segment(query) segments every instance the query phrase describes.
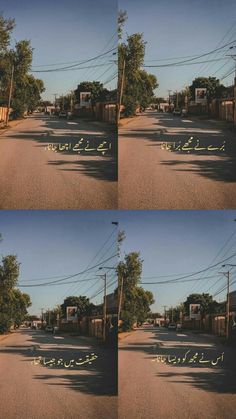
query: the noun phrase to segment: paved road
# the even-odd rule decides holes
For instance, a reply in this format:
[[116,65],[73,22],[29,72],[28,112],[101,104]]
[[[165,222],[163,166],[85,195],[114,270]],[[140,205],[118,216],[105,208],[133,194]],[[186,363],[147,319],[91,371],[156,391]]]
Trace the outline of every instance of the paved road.
[[65,151],[55,152],[44,149],[50,143],[75,143],[82,138],[86,141],[90,140],[98,143],[110,139],[114,144],[115,134],[104,124],[89,123],[84,121],[78,123],[74,121],[60,120],[56,117],[36,114],[0,135],[0,209],[106,209],[117,208],[117,188],[115,163],[111,156],[100,156],[84,152],[79,155],[72,151]]
[[[228,131],[222,131],[222,125],[213,122],[199,121],[194,121],[190,118],[184,119],[170,115],[148,111],[142,116],[138,117],[119,129],[119,208],[133,209],[219,209],[236,208],[236,168],[235,149],[236,135]],[[200,146],[207,146],[211,145],[219,147],[226,141],[226,153],[219,153],[219,151],[169,151],[161,148],[162,142],[185,142],[192,136],[195,146],[198,139]]]
[[[231,419],[235,418],[236,402],[236,364],[233,350],[217,344],[209,338],[183,333],[169,332],[165,329],[154,329],[149,327],[136,331],[121,341],[119,351],[119,419],[158,419]],[[157,354],[173,355],[171,359],[176,355],[183,358],[187,350],[191,350],[187,355],[187,360],[197,352],[204,353],[204,360],[210,359],[214,360],[224,352],[224,361],[219,360],[219,365],[209,367],[203,364],[186,363],[178,364],[156,363]]]
[[[0,392],[1,396],[0,407],[0,418],[15,419],[49,419],[117,419],[117,388],[114,357],[116,353],[92,345],[90,339],[74,338],[55,336],[39,331],[31,331],[27,329],[18,331],[12,335],[0,340]],[[90,364],[86,364],[72,368],[67,368],[63,366],[36,365],[30,364],[40,356],[46,357],[46,362],[55,357],[58,364],[60,359],[68,361],[68,366],[71,359],[85,359],[89,354],[94,353],[99,357]]]

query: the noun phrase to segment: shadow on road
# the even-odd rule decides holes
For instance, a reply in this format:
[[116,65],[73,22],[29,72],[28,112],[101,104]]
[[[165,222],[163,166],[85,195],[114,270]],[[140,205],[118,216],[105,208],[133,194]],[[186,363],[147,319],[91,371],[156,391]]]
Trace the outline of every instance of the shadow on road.
[[[62,160],[58,160],[54,161],[52,160],[47,163],[55,166],[63,166],[61,170],[69,172],[75,172],[84,174],[88,176],[94,177],[101,180],[112,181],[117,181],[117,167],[116,163],[112,160],[105,158],[97,159],[92,158],[84,160],[80,159],[74,161]],[[75,168],[70,168],[70,166],[76,166]]]
[[[232,133],[229,134],[220,128],[208,126],[203,123],[195,122],[187,126],[181,119],[176,119],[172,116],[162,118],[156,114],[156,118],[161,118],[158,123],[151,123],[148,128],[135,128],[131,126],[119,134],[120,138],[124,137],[131,140],[140,139],[145,140],[145,147],[157,147],[159,155],[163,154],[166,158],[167,151],[161,148],[166,142],[172,146],[172,150],[168,150],[169,159],[162,160],[161,164],[167,166],[172,167],[179,172],[189,172],[218,181],[229,182],[236,182],[236,143]],[[192,143],[195,147],[199,141],[200,147],[205,148],[210,146],[220,148],[225,140],[225,151],[214,150],[204,150],[200,151],[196,150],[189,151],[179,150],[175,150],[180,143],[181,147],[192,137],[193,137]],[[154,118],[155,114],[145,115],[145,118]],[[184,164],[192,167],[183,168]],[[173,148],[174,143],[177,145]],[[173,128],[173,132],[169,131]],[[179,158],[183,156],[181,160]]]
[[[207,391],[219,393],[227,393],[236,394],[236,363],[233,349],[223,345],[217,344],[213,341],[206,342],[206,339],[199,337],[185,335],[182,339],[174,332],[170,334],[166,331],[157,332],[153,330],[153,336],[146,339],[141,337],[139,342],[131,342],[120,346],[119,351],[129,351],[131,356],[132,352],[140,352],[147,355],[147,362],[152,362],[154,369],[160,365],[157,376],[172,382],[183,383]],[[197,353],[200,355],[204,354],[204,359],[214,360],[224,352],[224,360],[221,364],[214,366],[207,364],[203,364],[191,362],[179,363],[157,363],[157,355],[174,357],[183,359],[187,351],[190,351],[187,356],[187,361],[189,361],[193,355]],[[151,332],[150,328],[142,331]]]
[[[54,358],[57,360],[62,359],[69,365],[69,361],[73,359],[77,360],[82,358],[83,361],[86,357],[92,353],[97,354],[97,359],[90,364],[66,368],[62,365],[32,365],[31,366],[33,373],[35,368],[34,380],[43,380],[47,385],[68,387],[73,390],[82,392],[88,394],[92,394],[100,396],[113,396],[117,395],[118,388],[117,379],[117,350],[108,349],[100,347],[80,338],[76,339],[67,337],[62,340],[55,339],[50,335],[38,331],[32,333],[31,338],[27,340],[25,345],[19,345],[5,346],[0,348],[0,352],[3,352],[13,356],[17,354],[25,358],[23,362],[31,363],[35,359],[41,357],[49,361]],[[19,332],[25,334],[29,336],[29,332],[24,332]]]
[[[33,116],[34,119],[42,120],[42,126],[34,130],[22,130],[18,133],[10,132],[6,137],[25,141],[29,140],[37,142],[37,146],[45,150],[49,157],[52,157],[55,152],[46,149],[49,144],[60,144],[62,145],[70,143],[74,146],[83,138],[83,144],[79,147],[84,148],[89,140],[89,147],[97,149],[104,141],[108,142],[104,145],[105,149],[111,141],[112,149],[107,151],[103,156],[100,151],[87,151],[83,150],[79,153],[72,150],[58,150],[55,156],[61,155],[65,158],[70,157],[66,160],[50,160],[49,164],[53,165],[72,164],[76,164],[78,169],[68,169],[68,171],[81,172],[97,179],[111,181],[116,181],[118,177],[117,174],[117,133],[116,128],[95,126],[91,123],[85,128],[85,122],[78,123],[59,120],[55,117]],[[70,159],[73,155],[73,160]]]

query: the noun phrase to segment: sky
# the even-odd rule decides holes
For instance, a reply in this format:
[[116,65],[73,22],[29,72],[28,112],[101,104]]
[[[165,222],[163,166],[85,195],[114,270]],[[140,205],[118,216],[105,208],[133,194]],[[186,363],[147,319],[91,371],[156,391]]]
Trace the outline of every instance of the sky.
[[[12,46],[17,41],[25,39],[31,40],[31,44],[34,49],[32,69],[37,70],[44,70],[50,68],[58,68],[57,66],[51,67],[38,67],[52,64],[84,61],[107,51],[117,46],[116,24],[117,12],[117,0],[111,0],[72,0],[42,0],[38,1],[26,0],[0,0],[0,10],[6,18],[15,18],[16,26],[12,35]],[[87,66],[101,64],[101,67],[95,68],[45,73],[33,73],[35,77],[43,79],[46,89],[42,98],[49,100],[54,100],[54,94],[62,95],[70,92],[82,81],[98,79],[103,82],[109,81],[117,70],[112,52],[98,60],[89,62]],[[116,80],[105,85],[109,89],[115,87]],[[63,64],[58,67],[67,66]]]
[[[155,303],[151,308],[154,312],[163,312],[163,306],[171,307],[183,302],[190,293],[195,292],[199,293],[208,292],[213,295],[226,284],[226,278],[221,272],[231,271],[231,282],[235,281],[236,267],[222,267],[223,262],[205,273],[187,278],[195,281],[172,284],[146,284],[146,282],[164,281],[196,272],[222,261],[236,252],[236,211],[225,210],[221,211],[184,211],[180,210],[162,211],[149,210],[145,211],[45,211],[9,211],[1,210],[0,215],[0,230],[3,239],[0,245],[0,257],[15,253],[20,264],[19,288],[30,295],[32,303],[29,313],[39,315],[41,308],[48,309],[62,303],[65,297],[71,295],[87,295],[94,304],[101,304],[103,296],[103,281],[98,275],[107,272],[108,292],[112,292],[117,285],[116,276],[114,268],[118,261],[117,255],[103,265],[103,261],[117,254],[117,229],[125,231],[126,237],[122,244],[120,257],[121,261],[125,254],[135,251],[140,252],[140,256],[143,261],[142,287],[153,292]],[[100,262],[105,269],[101,270],[97,267],[85,274],[66,279],[64,285],[29,287],[28,285],[40,284],[58,280],[64,277],[78,273],[89,267],[93,266]],[[218,301],[224,301],[226,296],[225,289],[214,298]],[[236,264],[236,255],[224,263]],[[232,284],[231,291],[236,290],[236,284]],[[118,227],[111,222],[120,222]],[[79,280],[83,282],[68,283]]]
[[[236,211],[227,210],[223,211],[184,211],[180,210],[162,211],[150,211],[119,211],[119,228],[125,231],[126,238],[123,244],[121,258],[127,253],[138,251],[143,262],[142,282],[164,281],[199,271],[230,256],[236,252]],[[211,287],[208,293],[213,294],[226,284],[226,278],[217,272],[224,272],[228,269],[232,270],[231,281],[235,279],[236,268],[222,268],[222,263],[218,266],[203,274],[188,278],[195,281],[176,284],[152,285],[142,284],[143,288],[152,291],[156,302],[151,308],[153,312],[163,312],[164,304],[169,308],[183,302],[190,293],[195,292],[200,293],[205,292]],[[225,301],[226,291],[215,297],[216,301]],[[236,265],[236,256],[227,262]],[[230,289],[236,291],[236,283]],[[206,278],[199,281],[194,278]],[[164,276],[172,275],[168,278]],[[156,278],[147,278],[152,276]]]
[[[145,65],[164,64],[183,60],[182,57],[199,55],[213,50],[235,40],[232,44],[236,46],[236,0],[170,0],[166,1],[154,0],[119,0],[119,10],[127,10],[128,18],[124,28],[124,35],[142,32],[147,43],[146,48]],[[224,60],[203,64],[174,67],[154,68],[146,68],[147,71],[157,76],[159,87],[156,92],[157,96],[167,98],[169,89],[173,92],[182,90],[186,85],[190,85],[193,79],[200,76],[212,76],[221,78],[234,69],[234,62],[230,57],[225,60],[225,55],[233,52],[226,47],[225,49],[203,58],[198,61],[206,60],[207,58],[216,59],[224,58]],[[226,85],[232,85],[234,73],[221,81]],[[164,60],[154,62],[150,60]]]
[[[117,254],[117,227],[111,223],[118,220],[116,211],[7,211],[1,210],[0,215],[0,231],[3,239],[0,245],[0,251],[1,257],[12,254],[17,255],[17,259],[20,264],[20,274],[18,284],[33,285],[57,280],[59,277],[68,276],[82,271]],[[70,295],[85,295],[90,298],[103,289],[103,279],[98,276],[107,272],[108,293],[112,292],[117,284],[114,269],[102,270],[96,268],[85,274],[66,280],[66,285],[61,285],[33,287],[19,287],[21,291],[30,294],[32,305],[29,310],[30,314],[40,315],[41,308],[47,309],[63,303],[64,298]],[[118,257],[114,257],[101,266],[112,267],[116,264]],[[95,304],[100,304],[103,299],[103,292],[91,300]],[[69,281],[83,280],[83,282],[75,284],[68,284]],[[111,286],[115,278],[115,284]]]

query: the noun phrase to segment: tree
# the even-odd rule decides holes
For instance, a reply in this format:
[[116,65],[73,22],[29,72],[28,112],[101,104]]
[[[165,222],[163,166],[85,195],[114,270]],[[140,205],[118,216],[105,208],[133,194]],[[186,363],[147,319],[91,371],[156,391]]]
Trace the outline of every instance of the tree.
[[18,289],[13,289],[11,294],[11,298],[10,302],[11,306],[11,315],[15,325],[20,327],[20,325],[26,317],[27,315],[27,308],[32,305],[31,304],[30,298],[28,294],[23,293]]
[[10,42],[10,39],[11,33],[15,25],[15,20],[13,19],[5,19],[1,13],[0,15],[0,54],[3,52],[5,52]]
[[206,294],[202,293],[204,294],[193,294],[189,295],[184,303],[183,303],[186,315],[190,316],[189,315],[189,305],[192,304],[201,304],[200,311],[202,315],[213,313],[218,309],[219,303],[216,302],[210,294]]
[[96,102],[101,100],[103,93],[104,95],[104,90],[106,91],[108,90],[104,89],[103,85],[101,82],[97,81],[85,81],[80,83],[74,93],[75,93],[75,96],[78,102],[80,102],[80,93],[83,92],[91,92],[91,102],[93,106]]
[[19,268],[20,264],[18,263],[16,255],[9,255],[2,258],[2,263],[0,266],[0,327],[5,330],[9,330],[11,325],[14,324],[19,325],[24,319],[27,313],[27,308],[31,305],[30,298],[28,294],[21,293],[16,287],[18,280],[19,272]]
[[68,296],[70,297],[66,297],[66,298],[61,306],[61,310],[63,317],[66,317],[66,308],[70,306],[72,306],[77,307],[78,311],[78,317],[82,317],[86,315],[89,315],[94,307],[94,305],[88,300],[90,299],[85,296]]
[[140,97],[139,102],[142,108],[143,109],[147,108],[149,104],[153,101],[154,97],[154,91],[158,86],[157,79],[155,75],[149,74],[144,70],[140,70],[138,74],[139,79],[138,83],[138,87],[139,91],[138,90],[139,99]]
[[173,307],[166,312],[168,318],[169,318],[171,322],[173,317],[173,322],[177,323],[177,322],[181,321],[181,318],[185,311],[185,308],[183,304],[179,304],[178,306],[174,307]]
[[125,23],[128,18],[127,11],[124,11],[120,10],[118,14],[118,38],[121,39],[124,25]]
[[29,110],[31,111],[35,109],[39,102],[41,93],[45,90],[42,80],[37,79],[32,75],[29,74],[31,67],[33,55],[33,48],[32,48],[29,40],[23,40],[16,42],[15,47],[10,49],[9,48],[11,32],[14,26],[14,20],[10,19],[6,20],[0,16],[0,105],[7,106],[11,81],[12,70],[13,72],[13,84],[11,106],[13,110],[13,117],[23,116],[24,112]]
[[220,80],[215,77],[199,77],[194,79],[194,80],[189,88],[192,100],[195,100],[195,88],[206,88],[207,90],[207,98],[208,104],[213,98],[217,98],[221,97],[221,95],[225,87],[224,85],[220,84]]
[[153,296],[152,292],[148,291],[146,291],[141,287],[137,287],[135,290],[136,294],[135,299],[135,307],[137,318],[137,322],[142,324],[147,318],[150,311],[150,306],[155,302]]
[[120,294],[121,286],[123,282],[122,303],[121,317],[122,323],[122,330],[130,330],[135,322],[142,323],[147,317],[150,310],[150,305],[154,303],[153,295],[150,291],[146,291],[141,287],[139,285],[141,277],[142,269],[142,261],[138,252],[132,252],[132,253],[125,255],[124,261],[121,261],[118,265],[117,269],[118,275],[118,289],[114,292]]
[[151,101],[154,96],[154,89],[158,87],[157,78],[153,75],[149,74],[141,68],[144,63],[145,51],[145,47],[146,43],[143,39],[143,33],[136,33],[128,36],[126,42],[120,43],[118,50],[118,91],[121,92],[122,79],[124,85],[122,102],[123,102],[125,109],[125,116],[134,115],[138,106],[145,108]]

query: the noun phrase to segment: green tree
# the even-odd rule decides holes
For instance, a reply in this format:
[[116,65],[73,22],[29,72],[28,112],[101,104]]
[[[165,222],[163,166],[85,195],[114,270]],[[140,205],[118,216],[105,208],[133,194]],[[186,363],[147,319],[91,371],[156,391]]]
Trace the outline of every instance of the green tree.
[[121,289],[121,285],[123,282],[122,304],[121,317],[123,330],[130,330],[135,322],[142,323],[147,317],[150,310],[150,305],[154,303],[154,301],[152,293],[143,289],[143,288],[139,286],[142,270],[142,261],[138,252],[133,252],[125,255],[124,261],[119,262],[117,269],[118,275],[118,288],[116,291],[120,296]]
[[200,311],[202,315],[213,313],[218,310],[219,303],[216,302],[210,294],[207,294],[203,293],[201,294],[193,294],[189,295],[184,303],[183,303],[186,315],[190,316],[189,315],[189,305],[192,304],[201,304]]
[[208,102],[214,98],[219,98],[225,88],[225,86],[220,83],[220,80],[215,77],[199,77],[194,79],[192,83],[189,87],[191,98],[193,100],[195,100],[195,88],[206,88],[207,90],[207,98]]
[[145,108],[152,100],[154,96],[154,89],[158,87],[157,78],[153,75],[149,74],[141,68],[144,63],[145,51],[145,47],[146,43],[143,39],[143,33],[136,33],[128,36],[126,42],[121,43],[118,48],[118,91],[120,92],[123,79],[124,85],[122,102],[125,107],[125,115],[128,116],[134,115],[138,106]]
[[91,92],[91,102],[93,106],[97,101],[101,101],[105,92],[107,92],[107,89],[104,89],[103,85],[101,82],[97,81],[85,81],[80,83],[74,93],[75,93],[75,95],[77,102],[80,102],[80,93],[83,92]]
[[31,306],[31,301],[29,295],[21,292],[19,289],[13,289],[10,296],[11,316],[13,321],[15,325],[20,326],[21,323],[26,319],[28,306]]
[[10,39],[11,33],[14,28],[15,24],[15,20],[13,19],[8,19],[4,18],[3,14],[1,12],[0,17],[0,54],[3,52],[5,52],[10,42]]
[[27,294],[21,293],[21,291],[16,288],[18,280],[19,274],[19,268],[20,264],[18,263],[16,255],[9,255],[2,258],[2,263],[0,266],[0,327],[6,329],[4,330],[9,330],[11,325],[15,323],[19,325],[23,320],[27,313],[27,308],[31,305],[30,298]]
[[4,32],[3,28],[4,26],[3,21],[0,17],[0,44],[2,47],[0,45],[0,105],[7,106],[9,94],[12,70],[14,69],[13,76],[13,84],[11,105],[14,117],[23,116],[24,112],[30,110],[34,110],[37,106],[39,102],[41,93],[45,90],[42,81],[29,74],[31,68],[33,53],[33,48],[32,48],[29,40],[22,40],[17,42],[14,48],[10,49],[7,47],[9,46],[11,29],[14,24],[14,20],[8,20],[8,24],[6,22],[5,26],[8,25],[8,32]]
[[88,300],[90,299],[85,296],[68,296],[66,298],[61,306],[61,312],[64,318],[65,316],[66,318],[66,308],[70,306],[72,306],[77,307],[78,311],[78,317],[82,317],[86,315],[89,315],[94,307],[94,305]]
[[124,11],[120,10],[118,14],[118,38],[121,39],[123,31],[123,28],[125,23],[128,18],[127,11]]

